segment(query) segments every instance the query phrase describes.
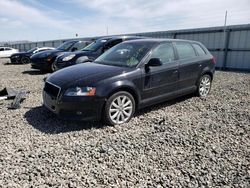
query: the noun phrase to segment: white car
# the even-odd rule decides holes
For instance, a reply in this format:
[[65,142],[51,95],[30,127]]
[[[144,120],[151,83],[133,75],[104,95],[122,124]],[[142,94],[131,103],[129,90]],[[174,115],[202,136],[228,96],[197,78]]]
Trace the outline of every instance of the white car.
[[8,58],[13,54],[19,52],[19,50],[17,49],[12,48],[8,47],[0,47],[0,58]]

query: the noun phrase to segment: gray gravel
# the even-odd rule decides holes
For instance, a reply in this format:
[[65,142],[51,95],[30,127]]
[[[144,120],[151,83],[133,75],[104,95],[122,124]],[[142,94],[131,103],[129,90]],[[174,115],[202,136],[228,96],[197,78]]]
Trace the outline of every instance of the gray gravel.
[[21,109],[11,111],[6,108],[10,101],[0,102],[0,187],[132,187],[250,187],[250,74],[217,71],[211,94],[205,100],[191,95],[142,110],[129,123],[118,126],[103,126],[99,123],[88,123],[60,120],[46,110],[41,107],[42,99],[41,93],[43,84],[42,80],[46,75],[30,69],[30,65],[4,65],[3,59],[0,63],[0,87],[10,86],[19,89],[25,88],[30,91],[28,98],[23,102]]

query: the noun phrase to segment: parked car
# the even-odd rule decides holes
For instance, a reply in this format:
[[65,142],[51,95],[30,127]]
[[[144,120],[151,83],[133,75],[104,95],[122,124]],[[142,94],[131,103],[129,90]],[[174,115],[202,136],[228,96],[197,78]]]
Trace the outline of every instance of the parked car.
[[69,119],[92,120],[103,120],[108,124],[112,125],[125,123],[129,121],[136,110],[151,105],[162,102],[171,98],[196,92],[201,97],[206,97],[210,91],[215,69],[215,61],[213,57],[205,47],[201,43],[193,41],[170,39],[143,39],[124,42],[119,44],[100,56],[93,63],[85,63],[69,67],[58,71],[50,75],[46,80],[43,92],[43,101],[45,106],[50,110],[63,118]]
[[36,47],[34,48],[33,48],[25,52],[21,52],[12,54],[10,57],[11,63],[20,63],[25,64],[30,63],[30,57],[34,54],[40,52],[51,50],[52,50],[56,49],[52,47]]
[[79,50],[85,47],[85,46],[90,43],[87,41],[74,40],[70,41],[67,41],[57,48],[53,50],[37,53],[31,56],[31,67],[34,69],[38,69],[42,71],[53,71],[53,68],[52,64],[58,55],[60,55],[66,52],[71,51],[71,52]]
[[58,70],[69,66],[81,63],[93,61],[102,54],[109,49],[118,44],[124,41],[137,39],[141,39],[143,37],[131,36],[116,36],[112,37],[106,37],[95,40],[95,41],[84,48],[80,51],[74,52],[68,52],[58,56],[55,61],[54,64],[54,70]]
[[12,48],[8,47],[0,47],[0,58],[8,58],[13,54],[19,52],[19,50],[17,49]]

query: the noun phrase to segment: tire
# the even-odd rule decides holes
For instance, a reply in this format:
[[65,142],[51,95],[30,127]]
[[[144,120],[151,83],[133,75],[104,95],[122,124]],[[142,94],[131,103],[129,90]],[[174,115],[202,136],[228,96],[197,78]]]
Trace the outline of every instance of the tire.
[[30,59],[27,57],[22,57],[21,60],[22,65],[23,64],[27,64],[30,63]]
[[56,70],[54,62],[53,64],[52,62],[50,70],[51,72],[55,72]]
[[[135,111],[135,101],[133,97],[130,93],[123,91],[119,91],[121,92],[118,92],[109,97],[105,105],[103,112],[103,122],[109,125],[114,125],[126,123],[131,119]],[[119,104],[120,102],[120,106]]]
[[209,93],[211,89],[212,81],[211,76],[207,74],[205,74],[201,76],[198,82],[197,95],[202,98],[205,98]]

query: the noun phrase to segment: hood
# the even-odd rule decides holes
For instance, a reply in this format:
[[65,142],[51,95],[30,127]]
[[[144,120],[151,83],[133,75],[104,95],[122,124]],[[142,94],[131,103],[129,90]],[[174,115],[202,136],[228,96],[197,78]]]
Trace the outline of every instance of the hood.
[[37,54],[32,55],[31,59],[32,58],[45,58],[51,56],[56,56],[62,54],[60,53],[64,53],[64,51],[57,49],[53,49],[55,50],[51,50],[35,53]]
[[128,68],[112,66],[99,64],[95,63],[89,63],[91,62],[88,63],[80,64],[65,68],[54,73],[50,75],[47,79],[47,81],[64,88],[67,88],[73,85],[84,86],[92,85],[99,81],[101,81],[126,72],[131,69]]

